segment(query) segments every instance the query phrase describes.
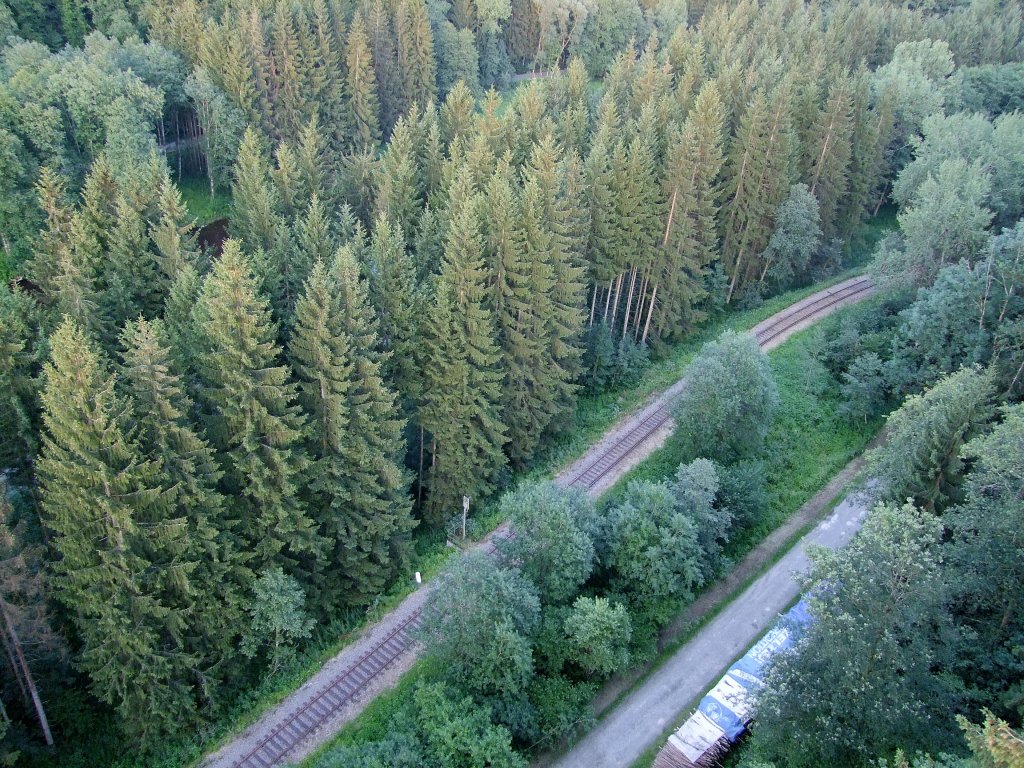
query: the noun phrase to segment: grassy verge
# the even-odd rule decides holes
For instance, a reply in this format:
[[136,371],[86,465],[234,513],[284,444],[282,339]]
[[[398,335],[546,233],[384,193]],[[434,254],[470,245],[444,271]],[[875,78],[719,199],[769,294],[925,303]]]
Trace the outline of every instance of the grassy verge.
[[[726,553],[736,563],[801,507],[866,447],[881,427],[881,419],[866,425],[849,423],[835,414],[840,399],[829,373],[814,357],[824,329],[842,316],[842,310],[820,324],[797,334],[769,355],[780,393],[780,410],[768,438],[768,448],[765,466],[770,505],[762,519],[731,542]],[[366,710],[304,764],[321,768],[317,761],[336,744],[353,744],[377,740],[378,728],[370,727],[372,722],[387,722],[407,700],[408,688],[403,684],[407,678],[419,679],[424,676],[424,662],[419,662],[397,687],[379,696]],[[729,594],[731,595],[668,643],[638,679],[616,698],[616,702],[640,684],[731,601],[776,562],[808,530],[810,524],[793,533],[770,559]],[[632,478],[658,479],[673,475],[679,463],[678,450],[671,442],[633,469],[608,495],[619,493]],[[682,344],[675,362],[665,361],[665,370],[674,374],[648,391],[658,390],[677,379],[700,344]],[[731,317],[729,327],[748,328],[779,309],[774,307]],[[647,396],[639,392],[621,393],[638,404]],[[829,504],[830,509],[846,494],[839,494]],[[782,307],[797,300],[790,295]]]
[[205,177],[200,177],[189,175],[185,175],[175,180],[183,200],[188,208],[190,215],[196,219],[197,225],[201,227],[212,222],[229,216],[231,199],[229,194],[218,191],[214,198],[210,196],[208,182]]

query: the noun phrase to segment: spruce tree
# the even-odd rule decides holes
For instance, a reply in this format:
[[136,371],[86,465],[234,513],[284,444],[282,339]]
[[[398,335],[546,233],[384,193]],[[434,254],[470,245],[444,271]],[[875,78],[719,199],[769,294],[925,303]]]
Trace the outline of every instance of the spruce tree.
[[763,252],[771,235],[773,213],[788,193],[790,185],[790,141],[786,109],[789,102],[789,90],[786,83],[777,88],[770,101],[758,93],[742,116],[728,165],[727,200],[722,218],[723,230],[722,247],[723,261],[729,276],[729,286],[726,301],[730,301],[735,293],[760,274],[757,255]]
[[161,280],[166,286],[171,282],[186,264],[196,265],[199,261],[199,255],[195,237],[196,221],[189,214],[178,188],[171,179],[169,174],[165,172],[162,177],[157,192],[159,211],[157,223],[150,226],[149,235],[156,252],[156,259],[161,272]]
[[380,163],[375,201],[377,216],[384,215],[399,228],[404,239],[408,242],[412,239],[421,204],[421,195],[413,131],[409,122],[403,117],[398,120]]
[[115,379],[99,352],[73,320],[66,318],[51,339],[51,359],[44,368],[42,450],[38,465],[45,523],[52,533],[51,543],[59,558],[52,570],[57,598],[67,607],[81,646],[78,663],[89,677],[92,694],[116,708],[124,731],[147,747],[195,716],[190,686],[195,659],[182,648],[176,632],[185,618],[161,601],[159,591],[182,567],[187,572],[191,566],[175,557],[184,536],[184,522],[174,516],[156,463],[146,458],[132,430],[130,403],[115,392]]
[[508,429],[508,453],[513,463],[521,467],[533,454],[544,432],[561,406],[559,385],[567,376],[552,355],[548,324],[554,310],[552,306],[555,281],[553,265],[555,244],[553,234],[546,225],[540,189],[532,179],[523,190],[521,204],[512,210],[516,220],[511,246],[505,251],[502,271],[501,311],[497,314],[498,332],[504,371],[502,390],[503,419]]
[[224,513],[224,500],[215,489],[221,476],[212,448],[187,420],[193,405],[182,389],[181,379],[175,369],[163,323],[141,319],[127,325],[121,336],[123,350],[123,375],[135,406],[134,424],[142,450],[156,466],[172,516],[186,528],[175,556],[189,564],[188,569],[177,566],[164,588],[167,603],[176,609],[170,628],[203,663],[196,667],[197,678],[205,688],[214,684],[210,670],[232,655],[240,614],[240,585],[247,583],[246,554],[240,551]]
[[397,460],[403,451],[402,428],[393,394],[386,388],[381,377],[372,317],[368,312],[351,249],[341,249],[330,266],[319,260],[314,266],[296,309],[296,323],[289,351],[300,386],[299,399],[309,417],[307,449],[311,459],[308,476],[309,510],[331,550],[322,577],[317,581],[326,605],[364,604],[381,592],[396,568],[396,546],[411,527],[411,500],[405,491],[407,479]]
[[40,346],[43,342],[37,320],[34,301],[19,291],[5,286],[0,288],[0,434],[6,436],[0,448],[0,465],[20,472],[30,469],[36,451],[38,438],[38,384],[35,376]]
[[261,248],[265,253],[273,249],[282,205],[279,193],[270,176],[270,161],[265,147],[257,132],[250,126],[243,135],[235,168],[235,180],[232,186],[232,202],[231,231],[233,236],[241,239],[246,249],[251,252]]
[[305,459],[300,447],[304,419],[295,403],[296,389],[280,360],[281,354],[267,299],[259,294],[250,259],[242,252],[238,240],[227,240],[223,254],[205,280],[193,313],[197,339],[196,364],[199,376],[198,392],[210,439],[217,453],[223,475],[219,488],[228,499],[227,516],[246,553],[251,553],[250,567],[257,572],[275,563],[296,571],[299,558],[316,555],[320,549],[319,537],[299,498],[299,483]]
[[380,319],[380,336],[382,349],[389,354],[382,364],[386,380],[403,401],[403,408],[408,413],[421,396],[423,373],[419,363],[422,353],[420,323],[422,300],[416,284],[416,266],[408,254],[400,232],[385,215],[379,215],[375,223],[367,257],[370,297]]
[[424,107],[433,100],[436,94],[436,80],[433,37],[426,3],[422,0],[399,0],[396,14],[397,63],[402,82],[402,93],[405,113],[414,103]]
[[[439,523],[460,509],[463,494],[477,499],[493,491],[506,461],[502,449],[507,438],[500,417],[501,376],[499,351],[494,343],[494,321],[486,300],[486,274],[483,263],[477,197],[470,196],[452,213],[435,303],[425,331],[424,391],[419,420],[431,438],[431,461],[426,515],[432,523]],[[468,187],[465,171],[458,183]]]
[[678,339],[702,318],[693,308],[704,295],[704,272],[717,256],[719,176],[723,163],[723,134],[724,111],[716,86],[710,82],[700,92],[682,129],[670,139],[666,167],[665,192],[669,204],[661,244],[661,259],[647,306],[642,339],[646,340],[652,316],[656,311],[655,330],[657,337],[667,341]]
[[828,99],[820,112],[813,128],[812,162],[808,175],[810,193],[818,199],[823,234],[826,241],[836,234],[838,225],[838,209],[848,191],[851,153],[851,136],[853,131],[852,98],[849,80],[844,76],[831,85]]
[[377,83],[366,28],[361,16],[357,14],[352,23],[346,43],[346,81],[345,94],[348,102],[353,132],[350,140],[354,149],[361,150],[375,148],[380,140],[380,109],[377,96]]

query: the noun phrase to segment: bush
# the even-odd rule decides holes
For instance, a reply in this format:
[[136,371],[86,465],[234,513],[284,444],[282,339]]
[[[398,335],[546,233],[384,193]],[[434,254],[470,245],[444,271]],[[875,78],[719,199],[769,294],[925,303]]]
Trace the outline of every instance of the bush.
[[574,604],[571,613],[565,618],[564,629],[569,644],[572,661],[587,673],[606,676],[626,667],[630,659],[628,650],[631,637],[631,625],[629,613],[624,606],[600,597],[579,597]]
[[705,344],[688,369],[686,387],[676,408],[677,436],[684,443],[689,456],[710,458],[727,463],[756,454],[761,449],[779,401],[778,393],[768,360],[751,335],[726,331],[715,341]]
[[538,746],[547,749],[555,746],[560,740],[585,732],[593,727],[595,720],[591,702],[599,689],[595,683],[573,682],[561,676],[556,675],[549,677],[538,677],[530,687],[529,696],[539,722]]

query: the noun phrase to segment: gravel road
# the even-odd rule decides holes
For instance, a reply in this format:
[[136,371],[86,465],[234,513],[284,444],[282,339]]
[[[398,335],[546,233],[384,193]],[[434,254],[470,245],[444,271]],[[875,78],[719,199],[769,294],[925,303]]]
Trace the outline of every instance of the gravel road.
[[794,576],[807,570],[809,562],[804,548],[809,544],[838,548],[845,546],[859,528],[866,513],[866,502],[863,496],[852,494],[795,546],[683,646],[642,685],[626,698],[568,753],[555,764],[558,768],[624,768],[631,765],[645,750],[660,740],[665,730],[696,702],[724,672],[777,618],[799,594],[799,586]]

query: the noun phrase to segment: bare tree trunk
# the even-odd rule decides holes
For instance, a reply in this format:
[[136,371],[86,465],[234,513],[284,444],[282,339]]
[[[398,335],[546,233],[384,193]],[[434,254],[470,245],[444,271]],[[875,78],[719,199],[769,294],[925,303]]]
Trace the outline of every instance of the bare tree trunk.
[[879,197],[873,210],[872,216],[876,216],[881,206],[884,202],[886,194],[888,190],[889,186],[888,181],[883,187],[880,193]]
[[608,295],[607,293],[603,317],[604,322],[607,324],[609,310],[611,299],[613,293],[612,288],[615,279],[616,278],[612,277],[609,282]]
[[21,691],[22,697],[27,701],[31,699],[26,688],[22,677],[19,673],[19,669],[10,640],[6,631],[0,631],[0,638],[2,638],[5,651],[14,677]]
[[726,304],[730,303],[737,281],[741,263],[740,258],[737,258],[734,272],[731,279],[726,299]]
[[622,339],[625,339],[629,325],[633,294],[636,283],[637,272],[637,268],[633,267],[631,274],[630,284],[627,295],[627,302],[624,313],[623,332]]
[[591,304],[591,308],[588,327],[592,327],[593,325],[598,297],[599,287],[595,281],[593,288],[593,294]]
[[985,291],[980,305],[979,322],[979,329],[983,329],[985,312],[991,288],[992,280],[991,268],[994,255],[990,249],[989,257],[986,268],[986,278]]
[[7,627],[20,665],[33,702],[47,746],[53,746],[54,742],[42,702],[39,696],[30,670],[24,657],[20,643],[14,627],[8,616],[4,600],[0,596],[0,616]]
[[615,297],[613,301],[611,322],[610,327],[613,327],[617,316],[617,310],[620,302],[621,294],[621,289],[624,278],[625,272],[621,272],[616,282]]
[[422,504],[423,478],[424,439],[424,430],[421,425],[420,432],[419,461],[417,495],[417,508],[420,508]]
[[182,174],[182,158],[181,143],[180,120],[178,113],[176,109],[175,114],[176,146],[177,150],[178,181],[180,182]]
[[638,302],[635,315],[634,330],[634,340],[638,340],[642,322],[647,290],[652,269],[648,268],[644,274],[638,296]]
[[1011,393],[1019,380],[1021,376],[1024,371],[1024,360],[1023,358],[1021,364],[1018,368],[1013,379],[1010,384],[1007,390],[1007,396]]
[[656,296],[658,288],[658,283],[656,282],[653,289],[648,309],[647,319],[646,320],[641,343],[646,344],[651,323],[652,317],[656,302]]

